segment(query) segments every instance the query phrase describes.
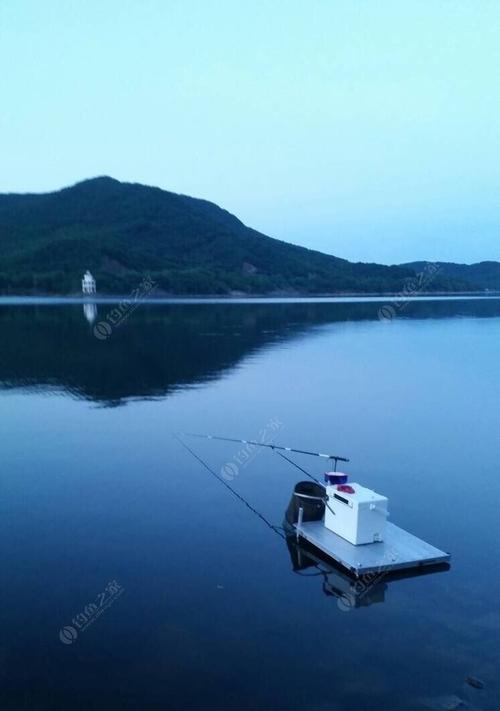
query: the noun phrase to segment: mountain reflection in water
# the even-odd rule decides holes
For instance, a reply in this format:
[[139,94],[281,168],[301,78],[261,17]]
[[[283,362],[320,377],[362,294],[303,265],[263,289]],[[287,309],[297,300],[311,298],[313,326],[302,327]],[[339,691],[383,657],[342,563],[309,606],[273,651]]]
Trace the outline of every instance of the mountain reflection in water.
[[[44,304],[16,305],[0,305],[0,326],[3,338],[0,353],[0,388],[62,390],[78,398],[93,400],[104,405],[119,405],[128,399],[164,397],[173,391],[221,377],[246,357],[273,344],[296,338],[318,327],[350,321],[377,321],[381,302],[299,302],[265,303],[143,304],[127,317],[104,339],[96,338],[94,330],[98,307],[100,320],[114,308],[112,304],[85,303],[83,317],[81,304],[48,305]],[[500,315],[500,299],[420,301],[407,304],[397,318],[430,319],[469,316],[486,317]]]

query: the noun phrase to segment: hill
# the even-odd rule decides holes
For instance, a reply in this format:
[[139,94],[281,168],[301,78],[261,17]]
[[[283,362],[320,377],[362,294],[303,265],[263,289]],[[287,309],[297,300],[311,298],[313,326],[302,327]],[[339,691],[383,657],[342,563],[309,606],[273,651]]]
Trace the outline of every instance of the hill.
[[[449,262],[437,262],[436,264],[439,268],[439,273],[443,276],[469,283],[474,290],[500,290],[500,262],[492,261],[485,261],[469,265]],[[402,267],[411,269],[418,272],[425,268],[426,262],[417,261],[401,265]]]
[[[273,293],[398,292],[415,272],[412,267],[356,263],[273,239],[246,226],[233,215],[210,202],[138,184],[123,183],[108,177],[101,177],[82,182],[56,192],[41,194],[0,194],[0,294],[64,294],[79,293],[82,273],[88,268],[96,275],[99,293],[125,294],[136,288],[146,272],[154,279],[160,292],[176,294],[227,294],[233,292],[265,294]],[[453,277],[437,275],[431,285],[436,291],[468,288],[467,284]]]

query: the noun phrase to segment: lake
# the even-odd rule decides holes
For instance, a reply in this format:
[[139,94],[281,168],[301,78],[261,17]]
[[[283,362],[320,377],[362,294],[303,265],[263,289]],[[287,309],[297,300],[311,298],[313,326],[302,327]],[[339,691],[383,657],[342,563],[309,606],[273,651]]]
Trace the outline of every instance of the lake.
[[[113,315],[114,304],[3,303],[0,307],[1,516],[0,694],[1,710],[106,709],[377,711],[460,708],[498,709],[500,644],[499,461],[500,299],[417,300],[380,313],[385,302],[371,300],[140,304],[135,310]],[[233,443],[183,438],[201,462],[172,435],[180,431],[250,439],[349,456],[348,477],[388,496],[392,521],[453,555],[450,569],[420,576],[380,577],[356,591],[343,573],[303,554],[283,538],[280,527],[294,484],[305,477],[272,451]],[[294,461],[321,478],[325,461],[298,455]],[[482,680],[484,689],[471,686],[466,677]]]

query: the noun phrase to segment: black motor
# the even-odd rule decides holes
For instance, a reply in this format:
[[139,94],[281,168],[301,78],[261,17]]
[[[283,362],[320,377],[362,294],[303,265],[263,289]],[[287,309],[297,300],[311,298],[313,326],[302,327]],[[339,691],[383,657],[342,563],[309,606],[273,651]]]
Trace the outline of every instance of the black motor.
[[314,521],[318,521],[323,518],[325,509],[325,490],[322,486],[311,481],[303,481],[296,484],[285,515],[285,521],[290,526],[297,523],[298,519],[299,509],[303,508],[303,522]]

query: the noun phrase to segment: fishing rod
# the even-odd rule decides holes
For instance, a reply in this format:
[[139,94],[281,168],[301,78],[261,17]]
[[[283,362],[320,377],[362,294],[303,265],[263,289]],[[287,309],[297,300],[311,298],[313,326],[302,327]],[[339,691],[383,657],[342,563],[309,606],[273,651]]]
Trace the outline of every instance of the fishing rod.
[[274,450],[278,450],[320,457],[334,461],[334,470],[336,471],[338,461],[349,462],[349,459],[341,456],[303,450],[266,443],[253,440],[240,439],[223,437],[203,434],[191,433],[178,433],[183,436],[200,438],[214,440],[253,445],[253,446],[266,447]]

